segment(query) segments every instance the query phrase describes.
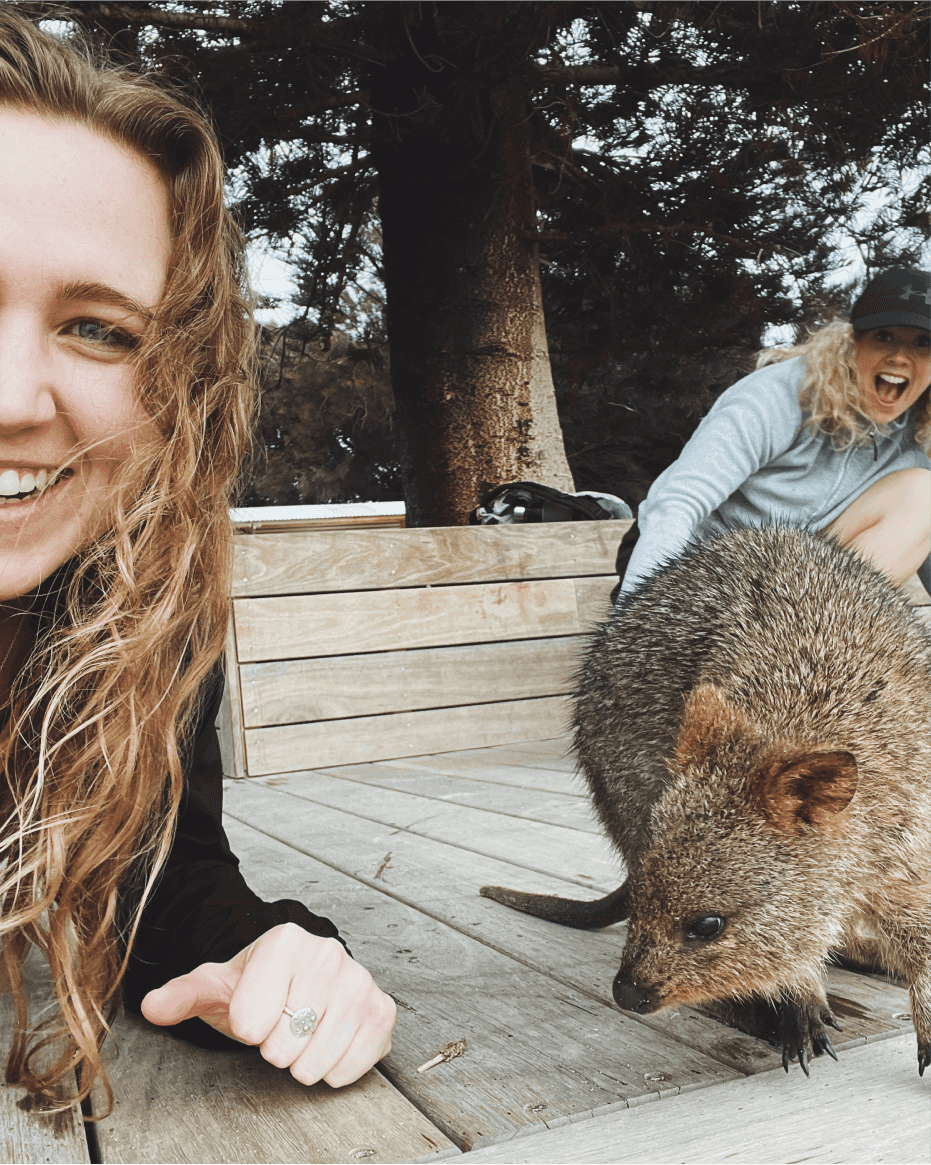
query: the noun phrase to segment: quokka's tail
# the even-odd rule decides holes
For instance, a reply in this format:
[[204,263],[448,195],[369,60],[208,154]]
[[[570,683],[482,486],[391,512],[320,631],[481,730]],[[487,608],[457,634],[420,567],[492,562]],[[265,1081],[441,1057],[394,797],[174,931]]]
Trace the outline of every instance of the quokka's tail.
[[598,929],[614,924],[628,917],[629,911],[629,899],[628,882],[623,885],[609,895],[593,901],[576,900],[540,894],[522,892],[496,886],[482,886],[480,894],[516,910],[563,925],[579,929]]

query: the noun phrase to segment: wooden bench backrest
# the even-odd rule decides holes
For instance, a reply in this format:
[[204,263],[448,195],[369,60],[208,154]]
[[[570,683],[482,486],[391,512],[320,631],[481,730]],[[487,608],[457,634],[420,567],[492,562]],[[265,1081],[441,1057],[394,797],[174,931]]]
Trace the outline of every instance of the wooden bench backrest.
[[617,546],[629,522],[606,522],[426,529],[317,531],[237,535],[235,543],[233,615],[228,652],[228,715],[234,776],[252,776],[553,737],[566,728],[565,696],[578,649],[578,637],[606,614]]

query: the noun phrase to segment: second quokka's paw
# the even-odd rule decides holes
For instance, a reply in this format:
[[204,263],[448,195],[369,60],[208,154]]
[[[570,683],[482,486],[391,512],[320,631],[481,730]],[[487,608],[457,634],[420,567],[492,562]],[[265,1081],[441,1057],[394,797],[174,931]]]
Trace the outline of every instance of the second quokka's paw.
[[790,1061],[796,1059],[806,1076],[810,1076],[808,1064],[811,1058],[827,1054],[837,1061],[837,1056],[828,1036],[827,1027],[842,1030],[836,1018],[826,1004],[806,1005],[784,999],[781,1004],[778,1042],[782,1044],[782,1064],[787,1073]]

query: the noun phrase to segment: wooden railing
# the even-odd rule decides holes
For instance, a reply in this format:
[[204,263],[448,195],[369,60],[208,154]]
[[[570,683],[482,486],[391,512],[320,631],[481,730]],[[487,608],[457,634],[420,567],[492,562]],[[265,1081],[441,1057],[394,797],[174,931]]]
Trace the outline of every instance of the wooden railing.
[[628,522],[583,522],[518,526],[405,529],[307,530],[236,535],[231,629],[227,651],[228,685],[222,726],[226,771],[233,776],[251,776],[553,737],[566,730],[565,699],[582,634],[607,613],[616,550]]

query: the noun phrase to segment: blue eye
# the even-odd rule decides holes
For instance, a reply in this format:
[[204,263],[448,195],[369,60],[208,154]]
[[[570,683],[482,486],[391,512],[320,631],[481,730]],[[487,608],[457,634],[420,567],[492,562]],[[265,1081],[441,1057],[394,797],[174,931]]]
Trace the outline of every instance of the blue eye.
[[79,339],[94,345],[120,351],[129,351],[137,346],[138,340],[135,336],[119,328],[93,320],[87,319],[77,321],[69,326],[68,330]]

